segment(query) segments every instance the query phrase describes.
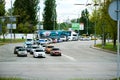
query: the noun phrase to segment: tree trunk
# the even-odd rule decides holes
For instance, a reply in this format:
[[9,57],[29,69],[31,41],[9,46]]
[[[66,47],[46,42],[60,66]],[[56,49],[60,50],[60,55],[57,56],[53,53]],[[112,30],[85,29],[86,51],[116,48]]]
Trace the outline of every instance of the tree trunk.
[[116,45],[116,42],[117,38],[116,34],[114,34],[113,42],[113,46],[115,49]]

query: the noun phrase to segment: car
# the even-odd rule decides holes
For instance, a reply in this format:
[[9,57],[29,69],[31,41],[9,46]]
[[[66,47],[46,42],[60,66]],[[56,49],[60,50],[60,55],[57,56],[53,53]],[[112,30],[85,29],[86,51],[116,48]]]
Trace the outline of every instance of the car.
[[26,38],[25,44],[34,44],[34,40],[29,38],[27,40]]
[[37,45],[32,45],[31,49],[30,50],[30,54],[33,54],[34,50],[40,47]]
[[47,45],[48,44],[44,44],[43,43],[42,48],[45,52],[45,49]]
[[39,39],[39,44],[49,44],[49,41],[46,39]]
[[67,37],[65,35],[61,35],[60,38],[60,40],[65,41],[67,40]]
[[37,48],[37,49],[33,51],[33,57],[35,58],[42,57],[40,58],[45,58],[46,56],[45,51],[42,49]]
[[16,46],[14,49],[14,54],[17,54],[18,52],[19,47],[20,48],[24,48],[21,46]]
[[50,52],[50,55],[52,56],[56,55],[54,56],[61,56],[61,50],[58,48],[52,48]]
[[26,44],[25,49],[26,47],[27,52],[30,52],[30,50],[32,46],[32,44]]
[[25,48],[19,48],[17,54],[18,57],[23,56],[27,57],[27,52]]
[[51,45],[47,45],[45,49],[45,52],[49,54],[52,48],[53,48],[55,47]]

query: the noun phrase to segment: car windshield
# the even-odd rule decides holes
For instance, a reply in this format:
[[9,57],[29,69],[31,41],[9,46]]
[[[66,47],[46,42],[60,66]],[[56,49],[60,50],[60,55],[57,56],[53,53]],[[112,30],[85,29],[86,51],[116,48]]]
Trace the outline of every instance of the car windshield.
[[37,52],[45,52],[42,50],[34,50]]
[[34,49],[39,48],[37,47],[31,47]]
[[17,47],[16,48],[16,49],[23,48],[19,46]]
[[27,39],[27,41],[32,41],[32,39]]

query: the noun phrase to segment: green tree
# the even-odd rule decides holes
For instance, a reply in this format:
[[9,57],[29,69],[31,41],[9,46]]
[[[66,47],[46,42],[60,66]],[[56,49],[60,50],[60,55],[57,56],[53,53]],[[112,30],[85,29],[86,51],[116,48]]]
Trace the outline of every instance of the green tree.
[[[2,30],[2,33],[0,33],[1,34],[3,35],[3,40],[5,40],[5,34],[7,31],[6,27],[4,23],[5,20],[3,19],[5,19],[4,15],[5,17],[5,0],[0,0],[0,22],[1,26],[0,26]],[[4,20],[4,21],[3,21],[3,20]]]
[[[102,2],[98,2],[97,4],[101,4],[98,9],[93,11],[91,18],[91,21],[94,22],[95,25],[95,21],[97,25],[95,26],[96,28],[96,32],[99,36],[100,34],[103,39],[103,43],[105,46],[106,42],[106,38],[108,37],[108,33],[113,40],[114,47],[116,47],[117,33],[117,25],[116,21],[113,21],[110,17],[108,13],[108,9],[109,5],[112,1],[113,0],[105,0]],[[96,3],[96,0],[94,2]],[[97,16],[94,16],[95,15]]]
[[45,0],[44,5],[45,3],[44,13],[43,14],[43,18],[44,22],[43,23],[44,29],[49,30],[57,29],[56,28],[56,24],[57,24],[56,20],[57,16],[56,11],[56,1],[54,0]]
[[[28,32],[34,31],[34,27],[38,22],[37,14],[38,10],[38,8],[39,0],[16,0],[14,3],[14,8],[13,15],[19,15],[20,16],[17,21],[17,24],[22,24],[20,23],[25,24],[26,24],[27,21],[28,25],[33,26],[30,28],[27,26],[29,30]],[[18,29],[20,28],[17,28],[17,31],[20,31]]]
[[5,14],[5,0],[0,0],[0,16],[4,16]]
[[92,31],[90,31],[92,27],[91,26],[92,23],[89,21],[89,11],[86,9],[81,12],[81,16],[79,21],[81,21],[79,22],[84,24],[84,30],[79,33],[83,34],[92,34],[90,32]]

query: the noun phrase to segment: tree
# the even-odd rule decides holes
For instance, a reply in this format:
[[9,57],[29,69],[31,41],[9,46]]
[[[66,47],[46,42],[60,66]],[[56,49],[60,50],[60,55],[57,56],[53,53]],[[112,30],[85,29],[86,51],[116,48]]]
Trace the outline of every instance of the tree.
[[[19,15],[20,16],[17,22],[17,24],[22,24],[20,23],[25,24],[27,21],[28,25],[29,25],[33,26],[30,28],[27,26],[29,30],[28,32],[31,32],[31,30],[34,31],[34,27],[38,22],[37,14],[38,10],[38,6],[39,0],[16,0],[14,3],[14,8],[13,15]],[[17,29],[18,31],[18,28]]]
[[5,19],[4,14],[5,16],[5,0],[0,0],[0,25],[2,34],[1,32],[0,34],[4,35],[3,36],[3,40],[5,40],[5,34],[7,30],[5,25],[3,21]]
[[43,14],[43,18],[44,22],[43,23],[44,29],[49,30],[57,29],[56,28],[56,23],[57,25],[56,20],[57,16],[56,11],[56,1],[54,0],[45,0],[44,5],[45,3],[44,13]]
[[0,0],[0,16],[4,16],[5,14],[5,0]]
[[84,30],[79,33],[83,34],[91,34],[93,32],[91,31],[93,27],[92,28],[92,24],[89,19],[89,11],[86,9],[81,12],[81,16],[79,21],[81,21],[79,22],[84,24]]
[[[98,4],[102,4],[101,7],[100,5],[98,9],[93,11],[91,18],[91,21],[94,22],[94,25],[96,21],[97,25],[94,27],[96,27],[96,31],[99,36],[100,34],[103,39],[103,43],[105,46],[106,42],[106,39],[108,35],[109,34],[113,40],[114,47],[116,47],[117,33],[117,25],[116,21],[113,21],[110,17],[108,13],[108,9],[109,5],[112,1],[113,0],[105,0],[102,2],[98,2]],[[95,4],[96,2],[96,0],[95,0]],[[95,15],[97,16],[94,16]]]

